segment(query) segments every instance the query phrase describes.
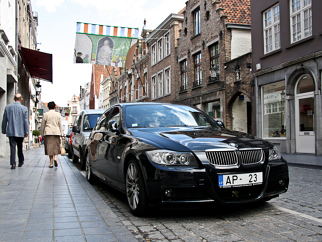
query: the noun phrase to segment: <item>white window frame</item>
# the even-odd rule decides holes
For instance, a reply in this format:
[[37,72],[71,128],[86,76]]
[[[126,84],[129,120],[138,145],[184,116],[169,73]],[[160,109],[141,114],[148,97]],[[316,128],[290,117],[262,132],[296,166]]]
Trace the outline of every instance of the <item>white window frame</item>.
[[194,35],[197,35],[201,33],[200,29],[201,25],[200,14],[200,8],[199,8],[193,12],[193,23],[194,23],[193,27]]
[[152,100],[157,98],[157,94],[156,96],[157,93],[156,91],[157,91],[156,79],[156,75],[153,75],[151,78],[151,98]]
[[169,32],[165,34],[164,37],[164,42],[165,48],[164,46],[165,50],[164,50],[165,52],[165,57],[169,56],[171,52],[171,47],[170,36],[170,32]]
[[143,91],[142,89],[142,96],[143,98],[145,93],[145,96],[148,97],[148,86],[147,73],[144,73],[144,78],[145,82],[144,89],[144,93]]
[[310,36],[312,36],[312,0],[290,0],[290,25],[291,39],[291,43],[294,43]]
[[157,42],[157,60],[158,62],[162,60],[163,58],[163,38],[160,38]]
[[195,78],[194,76],[194,81],[198,87],[202,85],[202,54],[203,53],[199,52],[193,56],[194,66],[194,72]]
[[164,93],[164,84],[163,75],[163,71],[159,71],[161,72],[158,72],[157,76],[158,88],[158,97],[163,97]]
[[153,44],[151,47],[152,56],[151,61],[151,65],[155,65],[157,62],[157,55],[156,44]]
[[[187,63],[187,59],[185,59],[180,62],[180,67],[181,83],[181,87],[184,89],[182,90],[187,90],[188,78]],[[186,68],[184,70],[182,69],[183,65],[183,63]]]
[[280,15],[279,4],[277,4],[272,7],[263,13],[263,22],[264,48],[264,54],[280,49]]
[[171,67],[169,67],[164,70],[165,88],[165,95],[167,95],[171,94]]

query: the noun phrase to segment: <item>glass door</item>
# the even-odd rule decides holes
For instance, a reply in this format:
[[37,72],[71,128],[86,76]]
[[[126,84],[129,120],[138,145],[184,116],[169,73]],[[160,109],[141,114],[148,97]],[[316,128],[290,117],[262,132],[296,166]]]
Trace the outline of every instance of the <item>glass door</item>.
[[315,143],[314,120],[314,112],[315,114],[314,105],[314,97],[313,93],[308,93],[306,94],[302,94],[297,96],[296,101],[296,105],[297,105],[296,109],[297,113],[296,117],[297,125],[297,132],[296,149],[298,153],[315,153]]

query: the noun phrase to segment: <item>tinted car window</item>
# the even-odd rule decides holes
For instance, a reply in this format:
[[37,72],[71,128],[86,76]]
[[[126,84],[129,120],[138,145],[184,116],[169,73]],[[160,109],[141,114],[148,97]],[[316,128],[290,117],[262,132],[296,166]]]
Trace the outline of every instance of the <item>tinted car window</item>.
[[131,128],[156,127],[186,126],[198,127],[201,126],[215,127],[218,128],[218,126],[214,120],[207,116],[202,112],[197,109],[190,107],[179,106],[169,105],[141,105],[139,106],[130,106],[126,107],[126,112],[125,116],[126,124],[125,122],[126,127]]
[[84,118],[84,126],[83,124],[84,130],[92,130],[93,128],[96,124],[101,115],[102,114],[89,114],[91,115],[86,115]]

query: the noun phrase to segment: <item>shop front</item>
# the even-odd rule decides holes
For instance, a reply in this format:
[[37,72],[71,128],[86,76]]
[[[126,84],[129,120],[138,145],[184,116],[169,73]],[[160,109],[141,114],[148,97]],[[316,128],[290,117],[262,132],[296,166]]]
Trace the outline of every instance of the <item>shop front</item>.
[[257,85],[256,94],[258,102],[256,107],[257,111],[256,118],[258,124],[257,129],[257,135],[274,143],[282,152],[291,153],[310,153],[318,155],[322,155],[322,144],[321,140],[322,132],[321,124],[322,120],[321,97],[321,74],[319,70],[312,65],[312,62],[304,63],[299,66],[293,66],[256,76],[255,81]]

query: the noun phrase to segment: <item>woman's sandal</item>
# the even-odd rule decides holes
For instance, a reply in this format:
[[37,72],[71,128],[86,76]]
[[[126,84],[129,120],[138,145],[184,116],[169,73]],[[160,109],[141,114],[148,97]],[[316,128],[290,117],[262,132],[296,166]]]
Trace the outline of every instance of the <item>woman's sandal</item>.
[[54,160],[54,163],[55,167],[58,167],[58,164],[56,160]]
[[49,168],[53,168],[53,165],[49,165]]

